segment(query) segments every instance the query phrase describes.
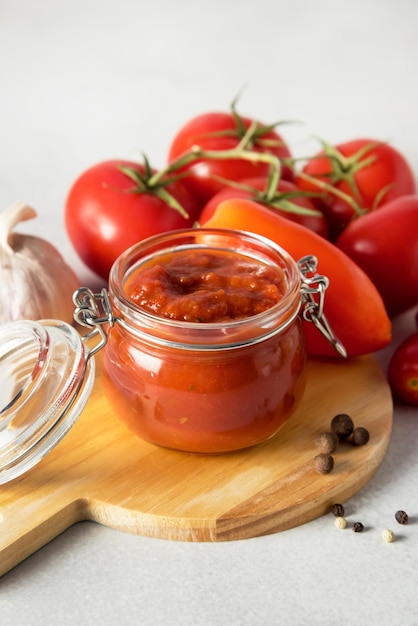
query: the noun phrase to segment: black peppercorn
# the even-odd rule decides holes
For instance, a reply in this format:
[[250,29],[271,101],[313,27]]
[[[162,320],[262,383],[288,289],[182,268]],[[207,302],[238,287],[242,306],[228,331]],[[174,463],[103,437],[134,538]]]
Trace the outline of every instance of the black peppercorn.
[[400,510],[395,513],[395,518],[398,523],[402,525],[403,525],[407,524],[409,519],[408,515],[405,511],[401,510]]
[[353,525],[353,531],[357,533],[362,532],[364,529],[364,527],[362,523],[360,522],[355,522]]
[[343,440],[348,438],[352,433],[354,429],[354,424],[352,418],[348,415],[343,413],[337,415],[332,419],[331,424],[331,430],[337,435],[339,439]]
[[337,435],[333,432],[322,432],[316,437],[315,444],[318,449],[325,453],[330,453],[334,452],[337,448],[338,443],[338,439]]
[[369,441],[370,437],[369,433],[367,429],[362,427],[356,427],[353,432],[353,436],[352,439],[354,444],[358,446],[360,446],[364,445]]
[[332,471],[334,464],[334,459],[330,454],[326,453],[319,453],[315,458],[315,466],[317,471],[322,474],[326,474]]
[[332,504],[331,510],[332,514],[336,517],[344,517],[345,512],[344,507],[342,504],[337,503],[333,505]]

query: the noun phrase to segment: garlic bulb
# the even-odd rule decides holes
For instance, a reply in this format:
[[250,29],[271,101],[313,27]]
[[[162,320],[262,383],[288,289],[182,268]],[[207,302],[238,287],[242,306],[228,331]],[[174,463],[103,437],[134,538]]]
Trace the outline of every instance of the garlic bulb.
[[23,319],[35,320],[46,319],[56,319],[71,323],[73,319],[72,293],[79,287],[78,279],[74,272],[65,262],[58,250],[47,241],[39,237],[12,232],[13,227],[20,222],[34,218],[37,214],[34,209],[22,203],[16,203],[0,213],[0,323]]

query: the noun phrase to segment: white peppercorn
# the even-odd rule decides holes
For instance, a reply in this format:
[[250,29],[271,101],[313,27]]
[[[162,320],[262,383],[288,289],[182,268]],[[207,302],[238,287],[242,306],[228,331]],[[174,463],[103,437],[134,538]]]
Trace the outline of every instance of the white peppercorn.
[[395,535],[393,531],[389,529],[385,529],[382,534],[383,540],[388,543],[390,543],[394,541],[395,539]]
[[341,529],[345,529],[347,526],[347,522],[345,518],[341,516],[337,517],[336,516],[334,523],[337,528]]

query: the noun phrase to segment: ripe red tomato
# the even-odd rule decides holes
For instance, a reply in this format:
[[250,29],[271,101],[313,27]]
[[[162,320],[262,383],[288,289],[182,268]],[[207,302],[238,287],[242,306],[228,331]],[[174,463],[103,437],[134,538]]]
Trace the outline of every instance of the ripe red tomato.
[[412,334],[403,341],[394,352],[388,366],[388,380],[395,398],[400,401],[411,405],[418,406],[418,332]]
[[[369,210],[377,208],[398,197],[416,193],[416,183],[410,166],[402,154],[387,143],[370,139],[357,139],[334,146],[325,145],[323,150],[307,162],[297,180],[297,184],[303,189],[320,191],[324,182],[351,198],[360,209]],[[336,237],[356,215],[356,210],[343,198],[326,191],[323,197],[323,211],[329,222],[332,238]]]
[[[193,147],[197,146],[206,151],[222,151],[236,149],[247,131],[254,120],[247,117],[240,117],[232,107],[231,113],[221,112],[211,112],[200,115],[190,120],[178,131],[169,148],[168,161],[171,163]],[[206,159],[202,158],[186,166],[183,171],[188,171],[184,181],[203,205],[209,198],[222,189],[225,184],[219,178],[234,181],[255,177],[268,175],[269,164],[236,158],[232,159]],[[265,125],[257,122],[252,138],[245,147],[249,150],[260,153],[270,153],[281,159],[291,159],[291,152],[281,136],[274,129],[274,125]],[[292,169],[287,165],[283,165],[282,177],[290,180],[294,178]]]
[[199,217],[199,223],[203,224],[211,218],[219,204],[224,200],[235,198],[246,198],[257,202],[271,209],[283,217],[302,225],[328,239],[329,231],[327,222],[323,214],[319,211],[311,198],[300,191],[294,183],[281,179],[271,195],[268,187],[269,181],[268,177],[259,177],[240,181],[240,187],[234,186],[226,186],[209,200],[203,209]]
[[[100,276],[106,279],[113,263],[122,252],[132,245],[149,236],[171,230],[188,227],[194,224],[198,216],[199,206],[188,190],[179,181],[152,185],[150,181],[154,170],[150,170],[148,166],[128,161],[109,160],[95,165],[83,172],[71,187],[65,204],[65,224],[70,239],[75,249],[85,264]],[[182,215],[178,206],[169,206],[177,202],[186,213]],[[121,168],[128,168],[123,172]]]
[[351,222],[337,240],[335,244],[362,268],[376,286],[383,300],[388,313],[392,317],[407,310],[418,303],[418,196],[413,195],[395,199],[378,210],[367,214]]

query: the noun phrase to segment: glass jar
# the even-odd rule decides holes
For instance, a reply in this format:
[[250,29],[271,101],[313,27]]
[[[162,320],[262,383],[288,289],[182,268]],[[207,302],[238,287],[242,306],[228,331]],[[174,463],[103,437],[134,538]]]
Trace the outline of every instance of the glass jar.
[[[245,232],[219,230],[191,229],[152,237],[128,250],[115,263],[110,274],[108,289],[96,294],[84,287],[74,293],[75,319],[90,330],[82,337],[71,325],[55,320],[13,322],[0,327],[0,484],[10,481],[34,466],[64,437],[84,408],[94,383],[96,353],[102,349],[102,378],[107,397],[115,412],[135,434],[156,445],[192,453],[215,454],[246,448],[272,437],[289,418],[302,398],[306,380],[306,354],[302,318],[313,322],[343,357],[344,349],[332,332],[323,313],[324,294],[328,284],[327,277],[316,275],[316,258],[308,256],[296,263],[285,251],[267,239]],[[163,254],[175,255],[181,250],[192,256],[196,250],[220,251],[234,259],[251,259],[265,266],[281,269],[284,285],[281,300],[256,315],[214,323],[173,320],[156,315],[137,306],[127,293],[126,286],[138,267]]]
[[[302,397],[306,380],[306,355],[303,325],[299,313],[301,305],[301,278],[297,265],[285,251],[261,238],[244,233],[208,231],[195,229],[154,237],[123,253],[112,269],[109,282],[109,297],[113,315],[118,321],[109,328],[103,356],[103,383],[105,392],[114,411],[136,435],[156,445],[194,453],[223,453],[252,446],[273,436],[292,414]],[[280,268],[284,278],[285,290],[280,301],[263,312],[247,317],[215,323],[205,323],[175,320],[155,315],[136,306],[127,294],[126,285],[132,275],[143,265],[164,255],[189,254],[191,260],[201,250],[221,250],[238,261],[249,258],[266,265]]]

